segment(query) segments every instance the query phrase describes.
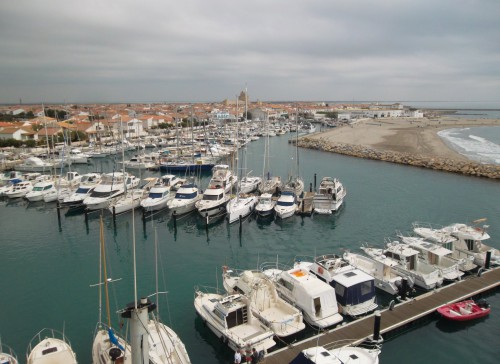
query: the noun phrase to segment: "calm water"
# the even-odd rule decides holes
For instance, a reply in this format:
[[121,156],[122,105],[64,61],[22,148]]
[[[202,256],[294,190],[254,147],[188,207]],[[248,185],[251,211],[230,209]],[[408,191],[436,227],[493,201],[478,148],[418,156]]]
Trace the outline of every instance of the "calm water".
[[[251,218],[243,222],[241,237],[238,225],[229,225],[224,221],[213,224],[207,232],[201,219],[193,215],[178,221],[176,231],[167,212],[143,222],[138,211],[133,225],[131,214],[117,217],[115,224],[109,215],[105,215],[105,236],[108,254],[109,276],[123,279],[111,285],[111,306],[114,313],[133,299],[132,239],[135,226],[139,295],[149,295],[155,291],[154,256],[154,236],[157,231],[160,254],[160,290],[170,292],[160,300],[160,313],[164,321],[172,326],[184,342],[193,363],[228,363],[233,354],[197,319],[193,305],[195,285],[220,286],[220,267],[253,268],[264,261],[292,262],[294,255],[311,255],[323,253],[341,253],[344,248],[355,250],[363,243],[381,245],[386,237],[394,236],[396,230],[407,231],[415,220],[445,224],[470,221],[485,217],[490,225],[491,244],[500,249],[500,186],[497,182],[380,162],[358,159],[309,150],[300,150],[300,172],[308,188],[316,172],[318,183],[322,176],[338,177],[348,189],[346,204],[338,214],[332,216],[294,217],[282,222],[271,221],[261,222]],[[43,327],[64,328],[81,363],[90,363],[93,333],[98,317],[98,289],[88,287],[99,280],[99,220],[97,214],[89,215],[87,222],[82,214],[66,214],[63,210],[59,227],[55,205],[30,205],[26,202],[1,200],[0,204],[1,258],[0,291],[2,295],[0,306],[0,333],[2,341],[15,349],[19,357],[23,358],[30,338]],[[381,359],[386,363],[418,363],[429,361],[442,363],[473,362],[495,362],[500,354],[498,343],[500,335],[500,294],[494,293],[488,298],[493,306],[492,314],[484,320],[464,326],[451,326],[435,317],[384,343]],[[272,138],[271,164],[274,173],[286,177],[294,165],[294,151],[287,142],[288,136]],[[248,166],[255,173],[261,174],[263,155],[263,139],[251,144],[248,149]],[[105,160],[83,170],[110,170],[113,162]],[[115,327],[119,324],[119,316],[113,315]]]

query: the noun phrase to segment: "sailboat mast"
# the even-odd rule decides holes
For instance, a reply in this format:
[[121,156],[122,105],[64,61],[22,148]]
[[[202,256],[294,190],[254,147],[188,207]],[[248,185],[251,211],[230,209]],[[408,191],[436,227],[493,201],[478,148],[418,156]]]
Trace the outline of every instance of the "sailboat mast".
[[[104,276],[105,297],[106,303],[106,313],[108,321],[108,327],[111,327],[110,309],[109,302],[108,279],[107,274],[106,263],[106,259],[104,239],[104,234],[103,219],[101,214],[100,219],[100,235],[101,247],[102,265]],[[101,291],[100,289],[100,293],[101,295]],[[101,307],[100,310],[101,312]]]

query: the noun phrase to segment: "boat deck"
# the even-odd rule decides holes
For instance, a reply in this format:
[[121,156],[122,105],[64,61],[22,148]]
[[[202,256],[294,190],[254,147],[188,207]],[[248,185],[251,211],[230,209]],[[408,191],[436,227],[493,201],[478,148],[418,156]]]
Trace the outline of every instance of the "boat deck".
[[[445,304],[460,301],[500,286],[500,267],[485,272],[480,276],[475,275],[463,280],[421,295],[411,300],[396,304],[393,310],[387,309],[381,311],[381,322],[380,333],[384,334],[403,326],[432,313],[439,307]],[[289,363],[303,350],[313,346],[324,346],[342,340],[348,340],[354,344],[358,344],[366,340],[373,334],[374,322],[374,314],[365,317],[303,341],[268,354],[265,360],[266,364],[275,364]]]

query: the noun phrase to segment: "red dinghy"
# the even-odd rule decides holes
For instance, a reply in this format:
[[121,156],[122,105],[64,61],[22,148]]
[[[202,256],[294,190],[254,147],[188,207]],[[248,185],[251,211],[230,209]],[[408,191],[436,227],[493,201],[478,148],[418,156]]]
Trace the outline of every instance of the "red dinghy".
[[489,305],[486,301],[482,300],[477,302],[477,303],[472,300],[463,301],[442,306],[437,309],[437,312],[441,314],[445,318],[456,321],[466,321],[486,316],[490,313],[490,309]]

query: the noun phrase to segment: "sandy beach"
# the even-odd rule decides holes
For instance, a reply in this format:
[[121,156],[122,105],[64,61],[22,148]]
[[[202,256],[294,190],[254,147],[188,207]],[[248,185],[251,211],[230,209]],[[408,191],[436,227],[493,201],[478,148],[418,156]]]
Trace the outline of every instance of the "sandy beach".
[[460,160],[469,160],[448,146],[437,134],[441,130],[455,128],[482,126],[500,126],[500,119],[468,119],[449,116],[444,117],[411,119],[407,118],[369,119],[364,119],[357,121],[352,124],[327,130],[307,137],[311,139],[321,139],[331,142],[365,146],[380,151],[389,151],[419,155],[426,157],[436,157]]

